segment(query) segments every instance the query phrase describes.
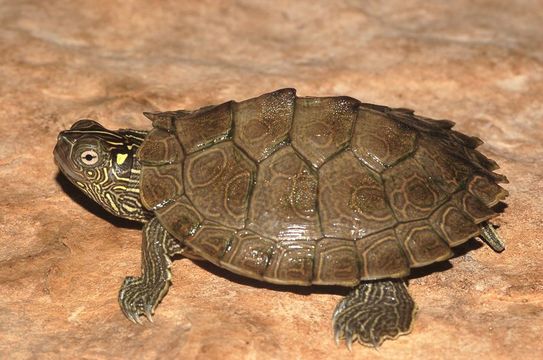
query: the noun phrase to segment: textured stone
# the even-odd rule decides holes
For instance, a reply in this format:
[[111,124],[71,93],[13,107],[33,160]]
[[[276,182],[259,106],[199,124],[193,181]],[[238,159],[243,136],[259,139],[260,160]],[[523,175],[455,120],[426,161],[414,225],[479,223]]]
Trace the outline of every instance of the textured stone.
[[[543,328],[543,248],[541,236],[543,169],[533,165],[543,162],[543,57],[540,2],[439,2],[279,1],[269,3],[194,1],[187,2],[109,1],[28,1],[2,1],[0,18],[0,194],[0,358],[166,358],[206,359],[289,358],[429,359],[516,358],[542,358],[540,339]],[[495,220],[508,248],[500,255],[472,240],[460,246],[451,261],[412,271],[409,289],[420,309],[411,335],[385,342],[378,351],[356,345],[351,353],[343,346],[336,347],[332,338],[331,314],[345,289],[324,286],[308,288],[270,285],[233,275],[212,265],[185,259],[173,263],[173,286],[155,314],[155,323],[136,326],[124,318],[115,299],[124,276],[139,274],[140,232],[137,226],[108,216],[58,175],[51,154],[58,133],[80,118],[94,118],[110,128],[150,128],[151,122],[140,114],[145,111],[192,109],[233,99],[242,100],[283,87],[296,87],[300,96],[348,95],[366,102],[416,109],[418,114],[457,121],[456,129],[484,140],[483,153],[498,162],[511,182],[503,186],[510,192],[504,214]]]

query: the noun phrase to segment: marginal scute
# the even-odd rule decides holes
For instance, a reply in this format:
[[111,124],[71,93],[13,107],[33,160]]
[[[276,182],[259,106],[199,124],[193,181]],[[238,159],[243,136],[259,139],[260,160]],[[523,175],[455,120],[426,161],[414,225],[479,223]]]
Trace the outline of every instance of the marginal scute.
[[177,118],[183,117],[191,113],[190,111],[182,110],[178,110],[176,111],[158,112],[154,113],[150,112],[145,112],[143,113],[147,118],[151,120],[154,128],[158,128],[172,133],[175,129],[174,123]]
[[317,176],[313,171],[295,152],[291,147],[284,147],[273,154],[260,164],[255,187],[253,193],[249,211],[247,228],[261,235],[277,240],[298,239],[314,239],[322,237],[320,230],[317,209]]
[[504,199],[508,195],[507,191],[493,181],[491,181],[485,176],[479,175],[475,175],[468,184],[468,190],[474,195],[480,199],[485,205],[490,207],[496,204],[500,201]]
[[344,151],[323,165],[319,171],[319,209],[324,235],[330,237],[356,239],[392,226],[396,223],[392,211],[386,202],[386,198],[383,186],[376,178],[369,169],[360,163],[350,151]]
[[172,201],[154,210],[160,222],[168,231],[171,234],[178,239],[182,240],[194,234],[204,219],[185,196]]
[[479,146],[483,144],[483,142],[480,138],[472,136],[468,136],[464,134],[454,130],[450,130],[450,135],[460,143],[465,146],[471,149],[474,149]]
[[272,256],[263,277],[268,282],[282,284],[287,284],[310,285],[313,278],[313,266],[315,251],[315,241],[311,240],[286,240],[277,243],[272,252]]
[[447,148],[443,147],[437,139],[429,135],[426,137],[421,137],[419,143],[419,147],[415,153],[414,157],[417,162],[431,178],[434,183],[442,189],[450,194],[456,192],[459,188],[464,186],[471,174],[476,168],[464,159],[458,156],[453,155]]
[[140,148],[138,149],[137,156],[140,161],[145,164],[153,164],[157,165],[164,164],[168,164],[176,162],[181,162],[184,158],[184,154],[175,136],[162,129],[155,128],[149,132]]
[[427,218],[446,198],[447,194],[442,190],[432,181],[414,159],[407,159],[384,172],[383,177],[385,185],[385,189],[391,206],[395,214],[399,221],[409,221],[417,219]]
[[295,114],[291,134],[293,146],[316,168],[320,166],[332,155],[346,145],[351,136],[352,123],[356,120],[358,107],[360,103],[358,100],[348,97],[328,97],[324,98],[312,97],[305,97],[296,99]]
[[195,249],[198,254],[208,260],[218,265],[226,252],[228,251],[229,245],[234,235],[235,231],[216,223],[206,220],[198,229],[194,236],[190,237],[185,240],[185,243]]
[[418,221],[399,224],[395,229],[398,240],[400,239],[404,250],[408,255],[409,261],[411,267],[420,267],[431,263],[448,259],[453,255],[452,251],[445,240],[440,237],[438,233],[434,230],[430,224],[424,221]]
[[389,109],[388,113],[391,118],[419,131],[427,133],[443,133],[443,132],[451,129],[455,124],[452,120],[438,120],[429,118],[414,114],[414,111],[401,108],[396,108],[394,109]]
[[414,151],[416,146],[416,132],[403,124],[392,119],[384,113],[364,108],[360,108],[358,118],[355,124],[352,137],[351,144],[354,154],[364,163],[376,171],[380,172],[389,167],[401,159],[406,157]]
[[474,223],[472,219],[471,219],[452,202],[448,202],[440,207],[430,218],[430,222],[434,229],[448,242],[449,246],[456,246],[478,235],[480,231],[479,226]]
[[459,137],[449,132],[445,133],[440,133],[439,137],[433,138],[435,144],[441,147],[441,150],[457,158],[461,159],[468,164],[471,169],[480,173],[486,176],[494,182],[508,182],[507,178],[501,174],[497,174],[492,171],[498,167],[495,161],[489,159],[478,151],[471,148],[465,144]]
[[240,229],[244,227],[248,204],[248,200],[256,170],[254,163],[243,154],[230,140],[216,145],[208,149],[189,155],[185,163],[186,194],[203,215],[208,219],[230,227]]
[[375,234],[364,237],[356,241],[356,248],[361,264],[361,279],[370,280],[384,278],[397,278],[406,276],[410,273],[409,263],[402,248],[399,243],[394,230],[390,229]]
[[[471,151],[472,157],[471,155],[472,159],[476,159],[477,162],[483,167],[487,170],[490,171],[496,170],[500,168],[496,161],[490,159],[484,155],[477,151],[473,150]],[[508,180],[504,180],[505,183]]]
[[143,165],[141,170],[140,187],[140,197],[145,208],[151,209],[169,199],[175,199],[183,194],[183,190],[182,163],[175,163],[157,166]]
[[293,116],[296,93],[294,89],[282,89],[274,92],[262,95],[258,97],[234,104],[233,109],[234,125],[235,123],[234,141],[238,146],[244,150],[256,161],[261,161],[275,149],[279,144],[287,139],[291,126]]
[[235,234],[227,251],[221,261],[221,265],[230,270],[237,273],[241,273],[252,278],[261,279],[267,267],[272,255],[276,241],[262,237],[248,230],[241,230]]
[[333,238],[325,238],[318,241],[315,250],[315,272],[313,282],[315,284],[332,284],[350,286],[356,285],[360,280],[360,273],[358,265],[358,259],[354,242],[352,240],[348,240]]
[[487,206],[478,198],[473,195],[467,191],[461,191],[456,194],[452,196],[451,200],[465,213],[477,224],[494,217],[498,215],[492,209]]
[[215,143],[228,138],[232,124],[232,106],[233,102],[230,101],[220,105],[206,107],[182,117],[176,118],[174,122],[177,135],[183,147],[188,154],[192,153],[202,148],[207,147]]

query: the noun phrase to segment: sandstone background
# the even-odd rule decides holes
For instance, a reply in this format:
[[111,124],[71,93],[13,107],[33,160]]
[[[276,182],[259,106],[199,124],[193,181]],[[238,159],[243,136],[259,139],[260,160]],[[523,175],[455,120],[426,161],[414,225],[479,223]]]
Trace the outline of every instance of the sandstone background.
[[[543,246],[541,238],[543,177],[543,1],[505,1],[293,1],[63,1],[0,1],[0,270],[0,358],[7,359],[124,359],[164,358],[201,359],[441,359],[543,359]],[[181,260],[173,264],[174,283],[155,315],[155,323],[138,326],[127,321],[118,308],[116,296],[123,277],[139,273],[140,231],[134,224],[112,218],[83,197],[59,175],[51,157],[57,134],[80,118],[91,117],[111,128],[150,128],[141,111],[189,109],[233,99],[240,100],[282,87],[297,87],[299,95],[349,95],[364,101],[416,109],[420,115],[456,120],[458,130],[484,138],[483,153],[499,162],[510,183],[504,186],[511,192],[504,214],[497,220],[508,250],[498,255],[476,240],[460,248],[452,261],[413,272],[409,288],[420,309],[412,335],[386,342],[379,350],[356,346],[351,354],[343,345],[336,347],[331,334],[331,313],[345,290],[332,287],[303,289],[268,285],[238,277],[210,265]]]

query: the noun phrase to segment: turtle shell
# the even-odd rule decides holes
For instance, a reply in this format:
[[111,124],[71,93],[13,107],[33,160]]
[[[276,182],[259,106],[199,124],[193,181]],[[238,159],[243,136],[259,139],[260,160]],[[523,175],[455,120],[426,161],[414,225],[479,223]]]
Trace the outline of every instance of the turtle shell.
[[153,211],[166,229],[204,258],[238,274],[274,283],[303,285],[320,284],[354,285],[361,280],[406,276],[412,268],[447,259],[452,255],[452,248],[480,234],[480,223],[497,215],[491,207],[508,195],[497,183],[507,179],[493,172],[498,166],[475,149],[482,141],[451,130],[454,123],[446,120],[433,120],[414,115],[413,111],[363,103],[350,97],[296,97],[295,89],[283,89],[238,103],[233,101],[192,111],[146,113],[154,127],[139,150],[138,156],[142,164],[140,191],[143,205]]

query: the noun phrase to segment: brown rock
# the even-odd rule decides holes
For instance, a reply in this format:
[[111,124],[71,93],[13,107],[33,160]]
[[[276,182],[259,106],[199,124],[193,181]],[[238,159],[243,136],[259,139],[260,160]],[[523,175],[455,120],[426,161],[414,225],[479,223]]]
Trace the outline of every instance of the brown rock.
[[[454,3],[329,1],[316,3],[307,1],[266,3],[194,1],[190,2],[81,2],[12,1],[2,4],[0,19],[0,183],[0,358],[148,358],[163,357],[196,359],[292,358],[309,359],[349,357],[410,359],[431,358],[537,358],[543,356],[539,338],[543,332],[543,247],[540,237],[542,220],[543,164],[543,54],[540,18],[543,7],[539,2],[528,4],[459,1]],[[328,287],[299,288],[267,285],[230,274],[212,265],[183,260],[173,263],[173,286],[156,312],[155,323],[138,326],[125,320],[115,300],[123,277],[139,273],[140,230],[132,224],[112,218],[58,176],[51,154],[58,133],[80,118],[94,118],[110,128],[150,128],[151,122],[140,114],[145,111],[192,109],[233,99],[241,100],[283,87],[296,87],[300,96],[348,95],[366,102],[416,109],[419,115],[456,120],[458,130],[484,139],[484,154],[497,161],[510,181],[506,212],[496,220],[508,249],[499,255],[475,240],[462,245],[450,261],[420,270],[411,275],[410,290],[420,308],[412,334],[386,343],[377,351],[357,345],[350,355],[343,345],[336,348],[331,335],[331,313],[345,290]]]

